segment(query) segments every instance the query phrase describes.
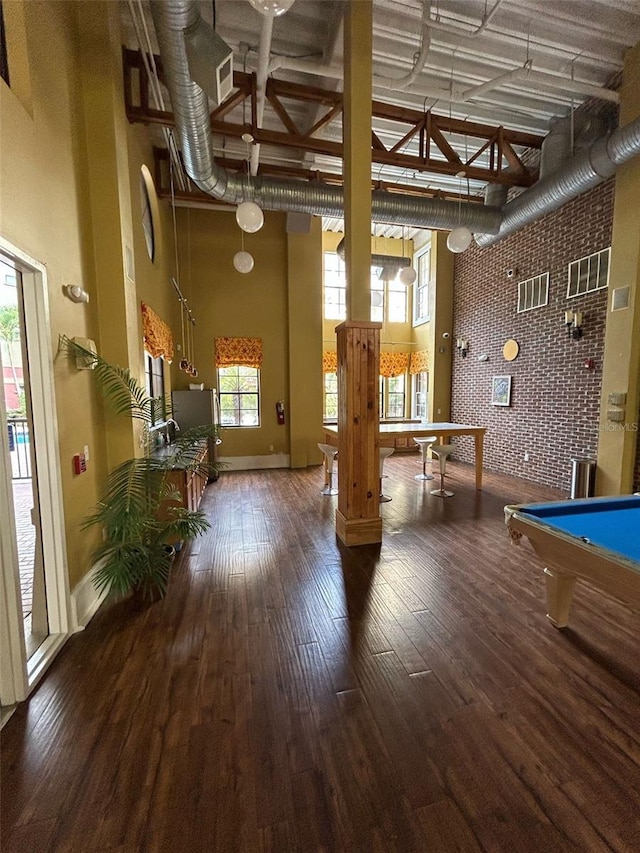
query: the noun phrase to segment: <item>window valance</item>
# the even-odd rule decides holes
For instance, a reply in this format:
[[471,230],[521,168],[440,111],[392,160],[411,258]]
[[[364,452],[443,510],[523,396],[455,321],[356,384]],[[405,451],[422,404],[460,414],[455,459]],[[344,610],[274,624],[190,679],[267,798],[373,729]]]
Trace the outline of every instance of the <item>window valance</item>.
[[407,372],[409,361],[409,353],[403,352],[380,353],[380,375],[385,378],[396,377]]
[[167,324],[149,306],[142,302],[141,305],[143,326],[144,344],[146,351],[154,358],[161,357],[169,363],[171,363],[174,353],[174,344],[172,332]]
[[323,351],[322,358],[322,367],[323,373],[337,373],[337,351]]
[[262,339],[251,337],[218,337],[214,338],[216,367],[245,366],[259,369],[262,365],[263,355]]
[[423,350],[421,351],[412,353],[411,355],[409,372],[413,375],[417,373],[428,372],[428,350]]

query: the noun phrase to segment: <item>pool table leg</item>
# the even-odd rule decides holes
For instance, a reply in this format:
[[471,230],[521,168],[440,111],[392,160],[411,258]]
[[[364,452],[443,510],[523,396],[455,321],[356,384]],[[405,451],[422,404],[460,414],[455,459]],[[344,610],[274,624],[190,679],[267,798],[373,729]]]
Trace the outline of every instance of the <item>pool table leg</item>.
[[568,625],[569,615],[576,579],[574,575],[566,574],[546,567],[544,571],[546,584],[547,604],[548,610],[547,616],[555,627],[562,628]]

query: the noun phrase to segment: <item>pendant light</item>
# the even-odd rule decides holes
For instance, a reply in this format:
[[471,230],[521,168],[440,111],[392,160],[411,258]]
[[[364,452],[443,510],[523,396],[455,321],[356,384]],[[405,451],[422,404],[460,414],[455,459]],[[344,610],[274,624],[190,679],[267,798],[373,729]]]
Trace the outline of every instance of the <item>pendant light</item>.
[[[408,267],[403,267],[399,273],[399,279],[404,285],[409,286],[413,284],[417,278],[417,274],[412,265]],[[402,229],[402,252],[404,258],[405,256],[405,230],[403,224]]]
[[[243,201],[238,206],[236,210],[236,220],[240,228],[247,233],[254,233],[260,230],[264,223],[264,215],[262,210],[256,202],[252,201]],[[242,135],[242,140],[247,144],[247,181],[250,190],[250,148],[253,138],[251,134],[246,133]]]
[[[459,225],[450,232],[447,238],[447,246],[452,253],[462,253],[470,246],[473,236],[470,230],[465,226]],[[461,219],[461,200],[462,180],[465,176],[466,172],[462,170],[455,175],[459,178],[459,191],[458,220],[460,224]]]

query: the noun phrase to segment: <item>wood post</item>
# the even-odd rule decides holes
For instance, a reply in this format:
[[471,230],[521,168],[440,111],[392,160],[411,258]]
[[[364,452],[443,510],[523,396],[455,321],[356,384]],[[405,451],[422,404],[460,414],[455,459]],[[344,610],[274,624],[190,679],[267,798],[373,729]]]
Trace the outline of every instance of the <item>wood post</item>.
[[382,520],[379,513],[379,410],[378,404],[380,323],[348,320],[337,327],[338,381],[338,460],[339,482],[338,507],[336,514],[336,532],[340,540],[347,546],[377,543],[382,541]]

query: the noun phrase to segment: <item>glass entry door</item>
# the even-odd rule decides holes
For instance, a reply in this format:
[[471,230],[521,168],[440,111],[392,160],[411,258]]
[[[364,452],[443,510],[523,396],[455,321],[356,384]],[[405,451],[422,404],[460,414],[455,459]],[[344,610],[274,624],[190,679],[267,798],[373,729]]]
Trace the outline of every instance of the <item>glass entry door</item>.
[[45,267],[34,262],[31,267],[21,262],[25,256],[0,253],[0,368],[2,372],[2,392],[0,396],[0,514],[2,521],[0,553],[0,704],[4,707],[24,698],[46,669],[68,635],[69,602],[64,557],[64,534],[60,494],[60,477],[56,435],[50,336],[48,326]]

